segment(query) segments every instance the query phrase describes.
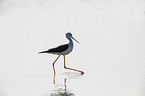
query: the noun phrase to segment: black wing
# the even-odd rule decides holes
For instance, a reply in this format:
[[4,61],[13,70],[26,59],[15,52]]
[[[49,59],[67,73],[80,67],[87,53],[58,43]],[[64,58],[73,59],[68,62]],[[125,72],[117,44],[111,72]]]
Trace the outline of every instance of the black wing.
[[64,44],[66,45],[57,46],[59,47],[53,48],[48,50],[49,53],[58,52],[62,52],[66,50],[67,50],[68,46],[68,44]]

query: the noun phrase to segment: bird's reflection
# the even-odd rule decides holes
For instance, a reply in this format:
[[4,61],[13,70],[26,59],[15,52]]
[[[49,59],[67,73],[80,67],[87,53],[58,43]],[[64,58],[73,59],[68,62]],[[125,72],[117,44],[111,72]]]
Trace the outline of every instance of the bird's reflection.
[[[68,78],[66,79],[73,79],[78,78],[83,75],[79,73],[66,72],[62,75],[64,75]],[[56,80],[55,79],[56,75],[54,73],[53,78],[53,83],[54,85]]]
[[46,94],[43,96],[75,96],[75,94],[71,92],[67,86],[67,79],[68,81],[69,79],[68,83],[69,81],[69,84],[71,79],[75,79],[80,77],[81,76],[83,75],[79,73],[76,73],[66,72],[62,75],[66,77],[63,78],[64,80],[63,84],[56,84],[57,80],[59,83],[60,79],[59,77],[59,82],[57,79],[56,81],[56,76],[54,73],[53,78],[53,84],[55,87],[55,89],[51,90]]
[[[49,95],[51,96],[75,96],[73,92],[72,94],[67,88],[67,86],[66,77],[64,80],[64,84],[62,88],[57,88],[59,89],[54,90],[54,92]],[[55,76],[54,74],[53,82],[55,85]]]

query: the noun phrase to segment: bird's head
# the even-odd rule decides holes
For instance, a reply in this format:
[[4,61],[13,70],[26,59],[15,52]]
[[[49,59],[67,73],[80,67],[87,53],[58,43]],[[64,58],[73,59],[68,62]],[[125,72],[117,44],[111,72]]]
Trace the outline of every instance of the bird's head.
[[78,43],[79,43],[72,35],[69,31],[67,34],[66,32],[66,37],[68,38],[72,38],[73,39]]
[[69,31],[67,34],[66,32],[66,37],[72,37],[72,35]]

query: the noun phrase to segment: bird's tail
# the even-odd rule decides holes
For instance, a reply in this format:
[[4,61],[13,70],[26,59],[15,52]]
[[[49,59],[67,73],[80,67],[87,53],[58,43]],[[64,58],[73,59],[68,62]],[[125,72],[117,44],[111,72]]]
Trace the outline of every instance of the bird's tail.
[[39,52],[39,54],[42,53],[48,53],[48,51],[41,51],[43,52]]

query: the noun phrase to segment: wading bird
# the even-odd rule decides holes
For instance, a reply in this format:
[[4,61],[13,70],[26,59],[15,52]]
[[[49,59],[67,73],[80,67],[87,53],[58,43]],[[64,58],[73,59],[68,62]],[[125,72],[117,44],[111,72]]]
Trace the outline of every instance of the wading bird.
[[50,49],[46,51],[38,52],[41,53],[47,53],[54,54],[58,55],[58,56],[55,61],[54,61],[52,65],[53,65],[53,70],[55,75],[55,72],[56,74],[54,65],[55,63],[62,54],[64,58],[64,68],[67,69],[79,72],[82,74],[84,74],[84,72],[82,71],[71,68],[66,67],[65,60],[65,55],[69,54],[73,49],[73,43],[72,39],[74,39],[78,44],[79,42],[74,38],[73,38],[71,33],[69,31],[67,34],[66,32],[66,37],[69,41],[69,43],[67,44],[61,45],[55,48]]

